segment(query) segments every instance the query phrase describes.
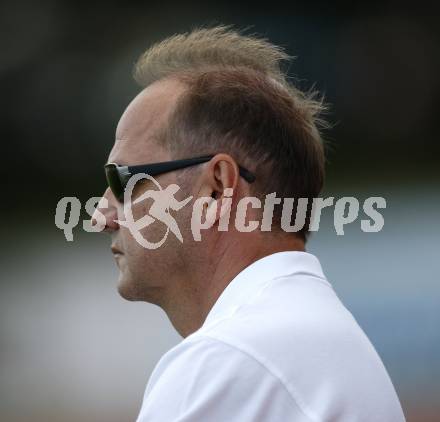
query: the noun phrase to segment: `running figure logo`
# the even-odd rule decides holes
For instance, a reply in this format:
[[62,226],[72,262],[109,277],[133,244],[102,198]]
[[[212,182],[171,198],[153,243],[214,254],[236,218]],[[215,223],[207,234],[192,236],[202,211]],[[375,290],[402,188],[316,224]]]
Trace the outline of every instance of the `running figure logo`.
[[[179,202],[174,196],[180,188],[177,184],[171,184],[164,189],[160,185],[152,176],[144,173],[133,175],[127,184],[124,194],[124,211],[125,221],[119,220],[115,220],[118,224],[128,228],[135,239],[144,247],[150,249],[155,249],[161,246],[165,242],[170,230],[183,244],[183,238],[176,221],[169,211],[170,210],[178,211],[191,201],[191,196]],[[150,197],[154,201],[150,208],[149,213],[138,220],[134,222],[131,206],[131,198],[133,189],[136,183],[142,179],[147,179],[152,181],[159,190],[148,190],[133,202],[133,205],[141,202]],[[157,220],[166,225],[167,229],[162,239],[157,242],[151,243],[141,235],[140,231]]]

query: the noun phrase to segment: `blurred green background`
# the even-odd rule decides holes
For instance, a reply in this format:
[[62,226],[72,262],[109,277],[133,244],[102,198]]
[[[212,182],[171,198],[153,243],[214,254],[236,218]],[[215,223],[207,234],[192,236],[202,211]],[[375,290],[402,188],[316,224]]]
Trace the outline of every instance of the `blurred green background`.
[[309,251],[316,254],[335,290],[373,342],[391,376],[409,421],[437,421],[440,413],[440,245],[440,169],[438,129],[440,82],[438,10],[420,1],[408,6],[403,2],[340,2],[238,3],[230,1],[202,2],[89,2],[5,0],[0,3],[0,65],[3,191],[0,302],[0,419],[6,421],[128,421],[136,418],[148,376],[161,355],[180,340],[163,312],[154,305],[124,302],[116,292],[117,271],[105,236],[84,233],[79,225],[74,231],[74,242],[67,242],[54,223],[55,206],[62,196],[77,196],[82,202],[101,193],[105,186],[102,167],[112,146],[116,124],[126,105],[139,90],[130,76],[136,58],[153,42],[200,25],[227,23],[261,34],[297,57],[288,71],[301,88],[317,87],[331,104],[332,129],[325,134],[329,148],[325,196],[386,197],[385,228],[379,233],[362,233],[359,220],[347,228],[345,236],[336,236],[331,212],[324,212],[320,231],[311,237]]

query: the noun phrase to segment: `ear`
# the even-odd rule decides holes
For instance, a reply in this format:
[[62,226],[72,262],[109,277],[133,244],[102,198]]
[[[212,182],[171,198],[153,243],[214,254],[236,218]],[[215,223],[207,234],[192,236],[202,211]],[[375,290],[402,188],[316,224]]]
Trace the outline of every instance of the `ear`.
[[225,198],[229,198],[227,202],[230,202],[232,197],[236,194],[236,188],[239,182],[240,176],[238,165],[230,155],[223,153],[215,155],[208,163],[206,163],[201,176],[201,181],[198,196],[201,197],[211,197],[212,199],[211,203],[206,205],[210,213],[214,212],[216,215],[215,220],[218,220],[221,216],[223,210],[222,209],[222,203]]

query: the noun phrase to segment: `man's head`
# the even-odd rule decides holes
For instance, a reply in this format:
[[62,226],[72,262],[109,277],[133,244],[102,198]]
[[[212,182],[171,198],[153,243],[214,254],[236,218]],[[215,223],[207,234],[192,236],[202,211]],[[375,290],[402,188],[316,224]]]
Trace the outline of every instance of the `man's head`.
[[[127,108],[118,125],[115,144],[108,160],[121,165],[135,165],[208,155],[215,155],[211,161],[187,169],[166,173],[156,177],[163,188],[175,182],[181,189],[176,193],[176,199],[211,197],[220,204],[227,188],[233,188],[232,205],[236,205],[242,196],[263,197],[275,191],[278,197],[313,198],[319,194],[324,180],[324,154],[318,127],[322,104],[289,84],[281,65],[289,57],[279,48],[259,38],[244,36],[223,26],[174,36],[151,47],[139,60],[135,69],[135,78],[144,88]],[[218,221],[205,233],[201,242],[193,241],[190,230],[191,210],[189,206],[175,213],[171,212],[182,232],[184,243],[171,234],[161,247],[155,250],[147,250],[137,243],[128,230],[113,220],[123,218],[123,207],[108,190],[104,194],[109,201],[109,208],[100,210],[107,218],[107,231],[112,232],[114,252],[120,251],[118,262],[121,272],[119,289],[123,297],[150,301],[164,306],[164,293],[180,283],[182,289],[198,289],[190,284],[185,285],[185,279],[190,278],[196,264],[215,260],[217,255],[225,254],[228,248],[246,251],[277,239],[294,237],[303,243],[307,227],[298,234],[280,232],[279,225],[281,211],[275,207],[273,233],[242,234],[233,229],[226,232],[218,232]],[[143,234],[152,241],[161,239],[167,227],[156,222],[143,229]],[[147,215],[151,202],[146,200],[132,207],[135,219]],[[256,175],[255,183],[250,184],[240,176],[239,165]],[[154,185],[144,183],[136,186],[133,200]]]

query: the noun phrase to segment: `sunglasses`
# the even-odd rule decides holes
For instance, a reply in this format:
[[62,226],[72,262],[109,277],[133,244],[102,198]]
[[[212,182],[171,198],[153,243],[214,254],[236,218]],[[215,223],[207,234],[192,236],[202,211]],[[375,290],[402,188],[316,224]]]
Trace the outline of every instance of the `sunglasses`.
[[[163,162],[139,165],[131,166],[121,166],[115,163],[109,163],[104,166],[107,183],[115,197],[119,202],[123,203],[124,197],[124,192],[127,184],[132,175],[141,173],[145,173],[151,176],[155,176],[172,171],[189,167],[210,161],[215,156],[213,155]],[[239,165],[239,174],[249,183],[253,183],[257,177],[244,168]]]

